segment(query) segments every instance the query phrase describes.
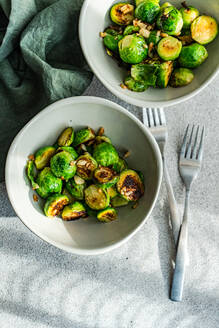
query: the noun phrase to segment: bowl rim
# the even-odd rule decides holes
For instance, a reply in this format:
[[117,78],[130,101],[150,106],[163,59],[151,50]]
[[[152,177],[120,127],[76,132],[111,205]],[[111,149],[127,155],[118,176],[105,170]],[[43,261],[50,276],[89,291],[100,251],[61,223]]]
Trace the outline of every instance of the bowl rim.
[[188,94],[171,100],[155,101],[145,101],[139,100],[134,98],[128,94],[121,93],[112,86],[108,81],[104,79],[104,76],[95,69],[95,65],[93,65],[93,60],[87,54],[87,47],[85,42],[85,38],[83,37],[84,33],[85,20],[86,20],[85,12],[89,3],[94,0],[85,0],[82,6],[79,19],[79,38],[82,50],[88,64],[91,69],[96,76],[102,83],[106,88],[119,98],[126,102],[139,107],[155,106],[160,107],[166,107],[178,104],[191,98],[195,96],[200,92],[206,87],[207,87],[212,80],[216,77],[219,71],[219,62],[216,69],[206,80],[205,80],[203,84],[193,91]]
[[[161,184],[162,178],[163,169],[162,160],[160,152],[158,145],[156,141],[147,127],[136,117],[121,106],[113,102],[99,97],[87,96],[77,96],[75,97],[71,97],[60,100],[48,106],[32,118],[20,131],[16,136],[12,142],[7,155],[5,170],[5,176],[6,188],[8,195],[10,201],[17,215],[27,228],[37,236],[48,243],[58,248],[74,254],[81,255],[96,255],[105,253],[114,249],[120,246],[130,239],[144,224],[151,213],[154,207],[157,200]],[[111,107],[122,113],[127,116],[135,122],[145,135],[148,139],[154,152],[157,162],[158,183],[157,188],[154,199],[147,214],[140,224],[130,233],[125,237],[116,242],[111,245],[94,249],[83,249],[77,248],[70,246],[66,246],[58,242],[52,241],[43,234],[33,231],[30,224],[27,224],[20,214],[20,210],[16,203],[16,197],[13,192],[12,185],[10,177],[10,173],[12,169],[13,159],[13,155],[19,141],[25,131],[36,121],[60,106],[65,105],[83,103],[83,102],[101,105],[106,105]]]

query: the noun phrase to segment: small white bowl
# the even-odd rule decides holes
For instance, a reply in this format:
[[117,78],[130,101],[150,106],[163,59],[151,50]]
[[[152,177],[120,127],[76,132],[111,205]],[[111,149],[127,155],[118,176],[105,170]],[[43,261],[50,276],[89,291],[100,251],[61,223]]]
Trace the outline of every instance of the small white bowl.
[[[37,115],[21,130],[14,140],[9,150],[6,165],[6,185],[10,201],[17,214],[26,226],[39,237],[57,247],[73,253],[91,255],[103,253],[117,247],[133,236],[144,223],[150,214],[157,199],[162,177],[162,161],[159,149],[155,140],[146,127],[135,117],[120,106],[104,99],[93,97],[75,97],[59,101],[46,108]],[[72,126],[77,129],[88,125],[95,129],[103,125],[106,134],[112,139],[113,144],[121,150],[130,150],[131,155],[128,159],[129,167],[141,170],[145,177],[146,191],[135,211],[130,206],[119,209],[119,219],[109,224],[100,223],[96,218],[81,219],[75,222],[65,222],[58,218],[50,219],[43,214],[41,201],[33,202],[33,192],[26,177],[25,170],[28,155],[32,154],[40,147],[53,144],[60,133],[66,126]]]
[[[85,56],[88,63],[95,74],[104,85],[113,93],[120,98],[129,103],[142,107],[156,106],[163,107],[172,105],[188,99],[195,95],[206,87],[216,75],[219,69],[219,61],[218,57],[219,49],[219,36],[211,43],[207,47],[209,54],[208,59],[198,68],[194,71],[195,77],[192,83],[186,87],[178,88],[155,89],[151,88],[142,93],[133,92],[128,90],[123,89],[119,86],[128,72],[122,69],[107,55],[103,45],[103,40],[99,37],[99,33],[112,23],[109,17],[109,10],[114,3],[119,2],[114,0],[85,0],[81,12],[79,26],[79,32],[81,45]],[[187,3],[199,9],[201,13],[212,15],[219,21],[219,1],[215,0],[191,0]],[[179,7],[181,1],[172,0],[171,3]]]

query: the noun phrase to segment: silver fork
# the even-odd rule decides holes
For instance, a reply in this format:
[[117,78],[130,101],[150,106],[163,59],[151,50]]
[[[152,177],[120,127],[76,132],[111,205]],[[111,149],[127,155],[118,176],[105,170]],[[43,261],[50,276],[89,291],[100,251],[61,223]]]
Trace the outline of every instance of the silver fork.
[[163,108],[143,108],[143,120],[144,124],[148,127],[155,138],[159,146],[161,153],[163,161],[163,167],[165,180],[169,203],[171,216],[171,220],[172,230],[175,246],[177,245],[178,237],[181,225],[181,221],[173,191],[170,178],[166,164],[165,156],[164,155],[165,145],[168,137],[166,121],[164,112]]
[[189,202],[191,186],[194,180],[197,176],[201,168],[201,166],[203,151],[204,127],[202,129],[201,133],[199,133],[199,125],[196,129],[195,136],[193,142],[193,136],[195,128],[193,124],[193,126],[189,137],[189,126],[188,124],[184,137],[182,147],[180,152],[179,165],[179,171],[183,181],[186,188],[186,192],[184,214],[181,228],[180,232],[178,245],[177,250],[175,266],[171,291],[171,300],[176,301],[181,301],[182,299],[184,281],[185,275],[185,271],[187,259],[187,250],[188,228]]

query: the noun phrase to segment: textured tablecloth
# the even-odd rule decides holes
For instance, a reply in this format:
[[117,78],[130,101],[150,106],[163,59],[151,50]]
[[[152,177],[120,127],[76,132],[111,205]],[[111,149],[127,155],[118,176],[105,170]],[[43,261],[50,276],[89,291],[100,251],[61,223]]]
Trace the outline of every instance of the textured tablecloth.
[[[190,263],[187,270],[183,303],[173,303],[168,299],[171,273],[171,256],[175,253],[168,224],[168,207],[164,185],[162,185],[159,199],[151,216],[141,230],[122,247],[104,255],[89,257],[71,255],[45,243],[30,232],[16,216],[8,200],[4,183],[0,184],[0,328],[43,328],[47,327],[62,328],[208,328],[219,328],[219,164],[219,93],[219,76],[201,94],[186,102],[166,109],[169,131],[169,141],[167,149],[167,159],[177,200],[181,209],[184,198],[183,187],[177,171],[177,150],[181,142],[184,129],[188,122],[205,124],[207,131],[203,169],[195,183],[191,197],[191,213],[189,231],[189,243]],[[141,110],[120,101],[104,88],[95,78],[85,94],[104,97],[121,104],[141,119]]]

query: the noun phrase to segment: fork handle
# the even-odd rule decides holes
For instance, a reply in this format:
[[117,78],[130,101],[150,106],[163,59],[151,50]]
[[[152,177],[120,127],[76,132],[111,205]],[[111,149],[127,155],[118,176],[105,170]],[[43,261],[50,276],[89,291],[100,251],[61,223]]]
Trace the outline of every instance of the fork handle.
[[184,281],[186,268],[187,260],[187,251],[188,229],[188,220],[189,202],[189,198],[190,192],[188,189],[186,192],[185,204],[185,208],[183,220],[179,236],[179,240],[177,250],[175,265],[175,267],[172,284],[171,293],[171,300],[174,301],[180,302],[182,300]]

